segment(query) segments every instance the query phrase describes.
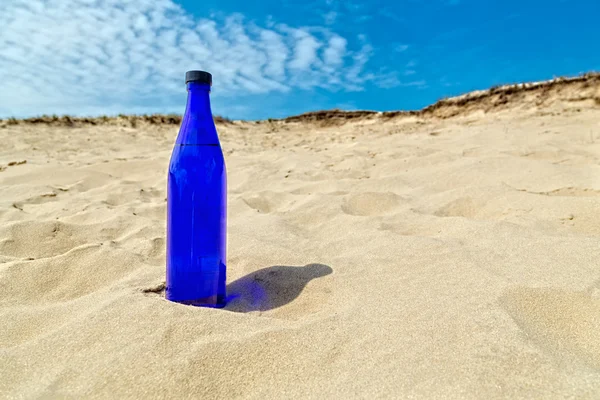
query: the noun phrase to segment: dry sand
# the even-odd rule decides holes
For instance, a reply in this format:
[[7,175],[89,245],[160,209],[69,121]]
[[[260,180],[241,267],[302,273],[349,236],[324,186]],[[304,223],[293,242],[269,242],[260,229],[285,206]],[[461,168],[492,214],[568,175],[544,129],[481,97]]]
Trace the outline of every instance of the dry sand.
[[[591,78],[561,84],[488,93],[469,100],[452,100],[419,114],[314,114],[286,121],[219,123],[229,173],[228,289],[237,296],[224,311],[172,304],[160,296],[164,280],[166,169],[178,126],[140,121],[134,129],[122,118],[92,125],[87,121],[67,127],[49,123],[1,123],[0,171],[0,397],[5,398],[429,398],[598,398],[600,394],[600,80]],[[248,296],[251,290],[264,294],[262,300]]]

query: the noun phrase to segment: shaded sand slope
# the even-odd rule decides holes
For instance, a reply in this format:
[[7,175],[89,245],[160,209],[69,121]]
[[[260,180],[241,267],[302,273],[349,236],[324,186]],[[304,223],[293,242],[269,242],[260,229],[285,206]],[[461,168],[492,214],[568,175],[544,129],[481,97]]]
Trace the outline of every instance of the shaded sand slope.
[[491,92],[468,102],[455,98],[429,112],[399,114],[329,112],[272,122],[220,122],[218,126],[229,171],[229,292],[233,298],[225,310],[201,309],[170,303],[161,298],[164,279],[166,169],[178,125],[139,118],[133,127],[129,117],[99,122],[2,122],[0,156],[0,377],[0,397],[103,398],[259,398],[326,397],[599,398],[600,390],[600,136],[600,82],[594,77],[510,92],[497,105]]

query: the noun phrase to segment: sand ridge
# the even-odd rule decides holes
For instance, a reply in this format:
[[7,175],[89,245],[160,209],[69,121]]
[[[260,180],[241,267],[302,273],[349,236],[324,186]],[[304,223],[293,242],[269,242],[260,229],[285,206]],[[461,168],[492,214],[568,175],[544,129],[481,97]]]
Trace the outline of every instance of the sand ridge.
[[600,344],[596,338],[600,322],[600,218],[600,105],[594,100],[600,86],[594,78],[511,92],[507,103],[489,108],[500,92],[438,109],[437,114],[368,114],[356,118],[311,116],[285,121],[220,121],[218,127],[229,173],[228,290],[232,300],[224,310],[203,309],[166,302],[161,295],[164,286],[166,169],[178,127],[173,123],[120,117],[97,124],[74,119],[66,126],[60,122],[2,122],[0,157],[0,355],[0,398],[290,398],[391,398],[597,398],[600,393]]

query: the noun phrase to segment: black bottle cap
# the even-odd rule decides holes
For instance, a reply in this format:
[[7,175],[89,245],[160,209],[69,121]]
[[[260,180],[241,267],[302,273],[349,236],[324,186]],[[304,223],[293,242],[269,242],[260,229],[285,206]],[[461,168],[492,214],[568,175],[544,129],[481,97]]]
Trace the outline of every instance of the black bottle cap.
[[193,71],[187,71],[185,76],[186,84],[189,82],[195,82],[204,83],[210,85],[212,85],[212,76],[210,73],[203,71],[195,70],[191,70]]

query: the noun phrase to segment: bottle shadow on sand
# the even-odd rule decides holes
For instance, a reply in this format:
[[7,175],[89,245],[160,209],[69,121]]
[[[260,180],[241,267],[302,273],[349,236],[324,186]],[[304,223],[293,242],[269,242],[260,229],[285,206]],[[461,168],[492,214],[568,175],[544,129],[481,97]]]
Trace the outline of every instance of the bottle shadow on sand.
[[328,275],[333,272],[332,268],[323,264],[309,264],[302,267],[284,266],[273,266],[261,269],[239,279],[227,285],[227,303],[225,310],[242,313],[254,311],[265,311],[275,309],[290,303],[298,297],[304,288],[311,280]]

